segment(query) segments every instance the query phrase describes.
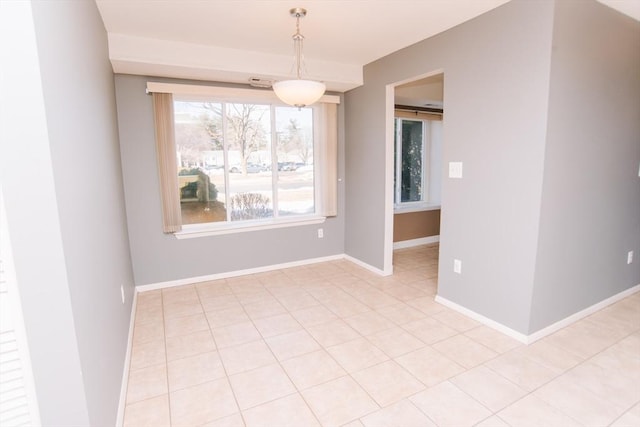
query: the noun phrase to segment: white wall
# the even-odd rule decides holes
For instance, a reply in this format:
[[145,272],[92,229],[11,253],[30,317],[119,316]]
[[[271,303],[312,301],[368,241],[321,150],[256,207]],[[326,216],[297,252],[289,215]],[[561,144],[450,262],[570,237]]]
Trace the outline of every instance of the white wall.
[[[640,283],[640,178],[637,173],[640,166],[640,23],[596,2],[579,2],[559,1],[555,10],[549,110],[540,228],[530,332],[534,332],[559,320]],[[626,264],[627,254],[632,249],[635,254],[634,264]]]
[[[445,75],[443,137],[443,174],[451,161],[463,161],[464,179],[442,179],[439,295],[521,332],[527,331],[535,262],[539,205],[541,196],[551,44],[552,3],[515,0],[450,30],[365,66],[365,85],[346,94],[347,199],[346,248],[347,254],[383,269],[385,211],[387,207],[384,198],[386,157],[385,152],[385,89],[387,85],[439,70]],[[463,275],[452,273],[453,258],[462,259]]]
[[443,171],[442,169],[443,131],[442,121],[432,121],[430,128],[430,147],[428,171],[429,175],[428,181],[429,187],[429,203],[435,205],[440,205],[442,196],[442,182]]
[[[365,66],[365,85],[346,94],[347,159],[347,213],[345,249],[348,254],[382,269],[384,260],[385,202],[380,194],[385,185],[385,86],[442,69],[445,76],[443,138],[444,175],[449,161],[463,162],[463,179],[443,178],[438,295],[526,336],[640,283],[638,256],[640,241],[640,197],[638,171],[640,160],[640,23],[593,1],[552,0],[546,2],[514,0],[466,23]],[[453,259],[462,260],[462,274],[452,273]],[[635,250],[636,261],[628,266],[625,259],[629,250]]]
[[[2,146],[0,180],[6,205],[8,227],[11,234],[16,275],[23,306],[23,312],[32,359],[32,365],[42,423],[70,423],[85,426],[89,421],[73,320],[55,192],[47,126],[40,75],[40,69],[30,1],[3,5],[0,25],[3,40],[13,39],[22,41],[12,46],[2,43],[2,113],[0,117],[0,127]],[[37,197],[26,196],[34,188],[37,188]]]
[[[106,34],[94,1],[2,2],[2,39],[13,43],[2,43],[2,152],[0,156],[2,190],[5,197],[9,230],[11,234],[17,281],[20,291],[42,425],[115,425],[128,334],[133,286],[125,218],[115,110],[113,75],[108,61]],[[125,286],[127,304],[121,304],[120,284]]]

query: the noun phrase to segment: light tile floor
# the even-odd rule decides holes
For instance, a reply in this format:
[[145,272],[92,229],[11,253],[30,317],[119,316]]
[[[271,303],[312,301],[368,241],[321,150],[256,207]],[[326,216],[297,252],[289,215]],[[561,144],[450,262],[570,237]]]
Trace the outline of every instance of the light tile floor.
[[435,302],[438,245],[399,250],[394,255],[394,276],[382,278],[347,261],[330,262],[138,294],[124,426],[270,426],[346,426],[352,427],[399,426],[640,426],[640,293],[635,294],[527,347]]

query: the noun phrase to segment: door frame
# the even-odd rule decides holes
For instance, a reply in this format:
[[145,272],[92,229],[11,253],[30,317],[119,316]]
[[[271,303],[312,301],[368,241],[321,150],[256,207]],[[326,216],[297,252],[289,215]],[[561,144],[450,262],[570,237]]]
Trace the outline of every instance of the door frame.
[[445,74],[445,70],[441,68],[388,84],[385,87],[386,98],[385,107],[385,185],[384,198],[385,202],[384,241],[383,273],[385,276],[393,274],[393,250],[394,190],[394,166],[395,162],[394,147],[395,89],[398,86],[440,74]]

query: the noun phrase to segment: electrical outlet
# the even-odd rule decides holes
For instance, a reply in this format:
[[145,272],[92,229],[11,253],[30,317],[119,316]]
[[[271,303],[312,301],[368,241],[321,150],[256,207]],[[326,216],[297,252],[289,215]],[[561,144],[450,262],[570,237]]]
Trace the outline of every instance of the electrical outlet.
[[449,162],[449,177],[452,178],[462,178],[463,176],[463,163],[461,162]]
[[453,269],[454,273],[461,274],[462,264],[461,260],[457,259],[454,259],[453,265]]
[[322,228],[319,228],[317,231],[318,238],[322,238],[324,237],[324,233]]
[[121,284],[121,289],[120,287],[121,293],[122,304],[125,304],[125,298],[124,285]]
[[634,253],[633,251],[629,251],[627,255],[627,264],[631,264],[633,261],[633,257]]

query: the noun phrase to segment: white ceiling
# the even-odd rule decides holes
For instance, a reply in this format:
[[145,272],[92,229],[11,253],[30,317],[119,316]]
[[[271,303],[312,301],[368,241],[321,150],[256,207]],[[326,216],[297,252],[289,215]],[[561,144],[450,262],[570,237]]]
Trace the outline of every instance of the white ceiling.
[[443,108],[444,74],[438,74],[409,82],[395,87],[395,96],[394,100],[395,104],[415,106],[420,107]]
[[[123,73],[246,83],[250,76],[277,80],[291,77],[293,57],[291,36],[295,29],[295,19],[289,16],[289,8],[302,6],[308,10],[308,16],[301,20],[301,31],[305,38],[304,50],[308,77],[324,81],[330,90],[343,91],[362,85],[362,66],[393,52],[453,27],[505,3],[510,0],[198,0],[96,0],[109,37],[109,56],[115,72]],[[635,18],[640,21],[640,0],[598,0]]]

